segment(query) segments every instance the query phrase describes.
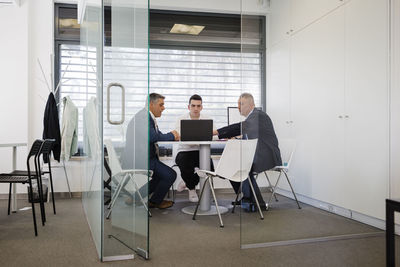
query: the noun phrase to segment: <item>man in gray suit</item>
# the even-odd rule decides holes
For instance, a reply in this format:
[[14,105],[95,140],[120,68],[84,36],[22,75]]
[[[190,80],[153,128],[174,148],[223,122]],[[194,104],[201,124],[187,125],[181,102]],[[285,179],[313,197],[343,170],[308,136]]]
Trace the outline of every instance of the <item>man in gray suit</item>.
[[[214,135],[218,135],[220,139],[225,138],[229,138],[241,135],[243,139],[258,139],[257,146],[253,162],[252,168],[249,174],[250,179],[254,187],[256,195],[261,207],[265,209],[265,203],[252,173],[259,173],[277,166],[282,165],[282,161],[277,139],[272,122],[269,116],[264,112],[255,108],[254,97],[248,93],[244,93],[239,97],[238,104],[238,108],[241,114],[247,118],[243,122],[230,125],[214,131]],[[243,201],[254,202],[255,200],[254,196],[252,196],[248,178],[242,185]],[[232,186],[237,194],[240,189],[240,183],[236,182],[231,182]]]

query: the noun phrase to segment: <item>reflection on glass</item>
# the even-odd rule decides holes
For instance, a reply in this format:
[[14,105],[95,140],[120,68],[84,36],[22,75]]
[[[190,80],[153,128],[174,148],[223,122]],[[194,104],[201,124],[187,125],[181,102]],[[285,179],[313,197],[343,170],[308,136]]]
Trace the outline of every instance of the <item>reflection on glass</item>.
[[104,61],[103,124],[103,138],[107,151],[106,159],[111,171],[110,184],[110,201],[105,210],[104,219],[104,257],[120,256],[122,259],[131,257],[135,252],[145,258],[149,258],[148,225],[148,182],[149,178],[148,165],[148,112],[144,109],[148,93],[148,1],[138,1],[108,1],[104,4],[111,9],[111,33],[110,44],[104,48]]
[[[80,99],[76,101],[79,112],[79,126],[82,130],[83,134],[79,141],[83,147],[83,153],[85,156],[82,163],[83,169],[82,175],[83,179],[83,205],[99,257],[102,258],[102,220],[103,206],[102,157],[103,153],[102,148],[102,108],[101,104],[102,94],[102,74],[101,70],[102,62],[102,14],[101,1],[91,1],[91,4],[87,6],[83,22],[81,26],[81,46],[76,51],[64,52],[74,54],[68,62],[66,68],[69,66],[72,68],[79,66],[81,73],[80,79],[77,80],[79,87],[71,86],[72,81],[68,85],[67,80],[75,80],[71,77],[63,77],[66,89],[70,86],[71,89],[85,92]],[[76,95],[72,92],[70,92],[73,99]],[[68,93],[67,90],[63,90],[64,93]]]

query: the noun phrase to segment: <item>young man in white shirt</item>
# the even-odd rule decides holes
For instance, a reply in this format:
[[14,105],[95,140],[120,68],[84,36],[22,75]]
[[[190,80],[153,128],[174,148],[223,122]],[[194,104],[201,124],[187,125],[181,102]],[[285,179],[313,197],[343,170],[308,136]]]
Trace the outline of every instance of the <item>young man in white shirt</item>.
[[[199,176],[195,172],[195,168],[199,166],[199,145],[186,145],[180,144],[178,148],[178,152],[175,161],[178,166],[180,170],[183,181],[180,182],[176,191],[181,192],[187,187],[189,191],[189,201],[194,202],[198,202],[198,196],[195,189],[196,186],[199,182]],[[176,126],[175,128],[180,136],[180,124],[181,120],[188,120],[211,119],[207,117],[200,114],[203,107],[202,104],[202,97],[196,94],[190,97],[189,102],[188,108],[189,112],[183,115],[177,119]],[[214,170],[213,164],[211,158],[211,169]]]

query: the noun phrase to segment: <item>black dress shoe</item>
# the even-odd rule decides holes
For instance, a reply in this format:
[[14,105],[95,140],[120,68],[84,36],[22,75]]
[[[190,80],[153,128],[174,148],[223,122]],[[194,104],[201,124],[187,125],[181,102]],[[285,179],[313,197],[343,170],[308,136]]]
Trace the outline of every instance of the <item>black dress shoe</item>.
[[244,202],[250,202],[250,199],[245,197],[243,197],[243,198],[236,201],[237,202],[233,201],[230,203],[233,205],[241,205],[243,201]]
[[237,200],[236,202],[234,201],[231,202],[232,205],[241,205],[241,200]]

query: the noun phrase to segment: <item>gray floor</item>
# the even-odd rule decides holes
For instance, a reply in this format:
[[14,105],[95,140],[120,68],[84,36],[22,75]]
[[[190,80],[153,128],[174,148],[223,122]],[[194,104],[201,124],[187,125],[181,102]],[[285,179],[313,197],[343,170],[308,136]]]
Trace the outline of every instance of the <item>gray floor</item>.
[[[385,266],[385,236],[367,238],[265,248],[239,250],[241,239],[243,243],[264,240],[267,236],[271,241],[276,240],[278,231],[286,232],[286,237],[291,237],[297,233],[297,237],[312,236],[300,234],[305,229],[311,229],[315,237],[324,233],[323,229],[328,229],[333,234],[377,231],[374,228],[306,206],[301,211],[291,211],[296,213],[303,212],[309,219],[297,217],[282,223],[274,222],[276,213],[285,209],[291,210],[293,205],[280,198],[281,205],[265,213],[266,219],[262,222],[255,213],[242,214],[243,231],[240,231],[240,212],[223,216],[225,228],[218,227],[217,216],[201,216],[195,221],[180,211],[181,207],[188,205],[185,194],[179,197],[175,206],[167,210],[152,209],[153,216],[150,220],[150,260],[146,261],[137,256],[135,260],[100,264],[83,211],[80,199],[65,199],[57,200],[57,215],[52,215],[50,205],[47,206],[47,223],[43,228],[39,223],[39,236],[34,238],[31,210],[23,211],[7,216],[7,201],[0,200],[0,266],[151,266],[312,266]],[[255,235],[249,228],[260,227],[260,223],[277,226],[279,230],[270,231],[261,228]],[[229,205],[230,196],[220,195],[221,204]],[[24,201],[19,201],[19,208],[28,204]],[[397,249],[400,253],[400,244],[397,239]],[[310,220],[313,224],[309,225]]]

